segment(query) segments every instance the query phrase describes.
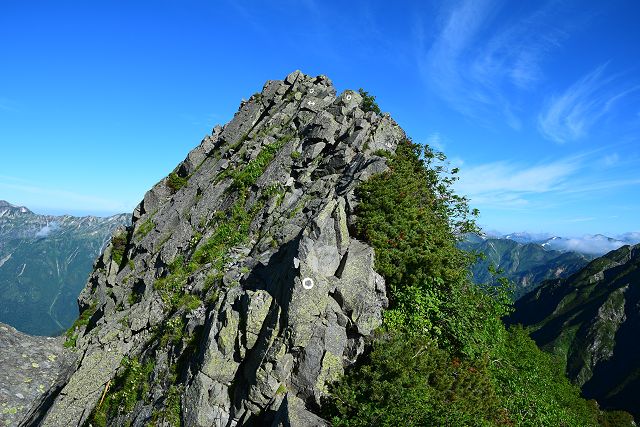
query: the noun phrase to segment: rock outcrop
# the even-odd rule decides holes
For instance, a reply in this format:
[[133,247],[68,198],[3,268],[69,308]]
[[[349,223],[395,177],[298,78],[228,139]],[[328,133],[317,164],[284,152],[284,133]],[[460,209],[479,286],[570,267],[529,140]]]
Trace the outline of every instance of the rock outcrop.
[[317,415],[328,385],[362,354],[367,340],[382,321],[382,312],[387,303],[383,278],[374,271],[374,249],[358,240],[353,230],[357,200],[355,189],[360,182],[387,169],[383,151],[392,151],[406,135],[389,116],[362,110],[362,96],[350,90],[337,95],[331,81],[323,76],[312,78],[296,70],[283,81],[268,81],[262,91],[243,102],[230,124],[216,128],[172,172],[149,191],[133,213],[133,225],[116,236],[98,260],[78,303],[83,313],[76,329],[69,336],[68,345],[75,345],[76,363],[72,373],[42,399],[23,424],[50,426],[78,426],[99,420],[110,425],[144,425],[152,420],[158,425],[221,426],[247,425],[300,426],[328,425]]
[[65,351],[63,347],[64,340],[60,338],[30,336],[22,333],[10,326],[0,323],[0,426],[15,426],[28,412],[34,403],[42,399],[46,392],[55,386],[58,380],[73,363],[72,355]]

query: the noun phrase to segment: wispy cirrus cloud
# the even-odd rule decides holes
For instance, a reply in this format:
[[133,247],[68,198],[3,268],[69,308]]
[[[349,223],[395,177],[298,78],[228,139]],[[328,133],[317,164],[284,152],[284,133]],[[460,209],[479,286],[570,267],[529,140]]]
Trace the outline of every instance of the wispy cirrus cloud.
[[540,114],[538,118],[538,128],[541,134],[546,138],[559,143],[578,140],[587,136],[590,129],[595,125],[624,98],[639,90],[640,86],[628,86],[619,84],[619,75],[606,73],[607,65],[605,62],[567,88],[564,92],[552,96],[546,107]]
[[434,149],[438,151],[444,151],[445,149],[445,143],[444,143],[442,135],[438,132],[432,132],[426,139],[425,144]]
[[[616,154],[602,157],[606,148],[595,150],[556,160],[531,164],[523,162],[501,161],[461,167],[459,180],[456,184],[457,193],[470,197],[472,205],[481,207],[514,209],[527,208],[549,208],[578,200],[593,200],[596,194],[602,194],[640,186],[640,179],[630,175],[638,168],[638,160],[622,164]],[[584,216],[576,216],[571,222],[582,222],[595,218]],[[602,167],[604,160],[606,167]]]
[[462,194],[469,196],[474,205],[489,205],[493,207],[522,207],[529,204],[527,196],[534,194],[548,193],[561,190],[567,179],[576,173],[580,167],[580,161],[574,157],[549,163],[530,166],[504,161],[496,162],[463,168],[456,189]]
[[521,126],[518,103],[512,92],[531,90],[543,77],[541,63],[551,51],[559,47],[568,32],[551,24],[556,8],[548,6],[533,11],[508,25],[501,25],[496,17],[506,4],[490,0],[466,0],[442,12],[439,20],[441,24],[435,38],[428,40],[420,26],[418,33],[418,62],[423,79],[450,107],[468,117],[482,121],[497,111],[510,126],[517,129]]

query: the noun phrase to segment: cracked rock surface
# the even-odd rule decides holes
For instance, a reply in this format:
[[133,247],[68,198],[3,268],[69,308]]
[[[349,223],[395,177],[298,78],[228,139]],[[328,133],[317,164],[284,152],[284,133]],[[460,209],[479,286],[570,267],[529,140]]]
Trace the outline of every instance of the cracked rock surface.
[[[364,180],[387,169],[384,151],[393,151],[406,135],[389,116],[362,110],[362,97],[353,90],[338,94],[326,76],[310,77],[296,70],[283,80],[268,81],[261,92],[242,102],[231,123],[216,127],[172,172],[149,191],[133,213],[133,225],[116,237],[98,260],[78,303],[86,319],[74,332],[76,363],[61,385],[43,397],[25,425],[80,426],[97,415],[104,416],[108,425],[175,425],[177,421],[190,426],[317,426],[329,424],[318,415],[329,384],[363,353],[366,341],[380,324],[387,302],[384,279],[374,271],[374,250],[359,239],[354,230],[357,201],[355,188]],[[119,399],[124,396],[135,396],[131,404]],[[143,378],[129,383],[122,378]]]
[[29,336],[20,332],[8,325],[0,324],[0,426],[13,426],[18,425],[20,421],[29,411],[33,403],[43,396],[50,387],[55,384],[58,378],[71,363],[70,355],[63,347],[63,342],[61,338]]

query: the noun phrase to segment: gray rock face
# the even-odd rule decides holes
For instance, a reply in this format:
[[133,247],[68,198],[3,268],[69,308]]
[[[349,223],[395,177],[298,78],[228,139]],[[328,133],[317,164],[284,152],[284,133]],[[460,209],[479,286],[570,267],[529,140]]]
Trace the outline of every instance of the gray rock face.
[[[364,180],[387,169],[385,158],[373,154],[379,149],[392,151],[406,135],[390,117],[360,110],[361,96],[349,90],[337,96],[330,80],[323,76],[309,77],[296,70],[283,81],[268,81],[262,91],[243,102],[231,123],[214,129],[169,176],[153,186],[133,213],[133,225],[127,230],[123,262],[113,262],[114,244],[108,246],[78,300],[89,321],[76,330],[77,366],[62,389],[48,394],[26,425],[80,426],[101,410],[110,425],[144,425],[152,420],[158,425],[221,426],[255,425],[294,426],[329,425],[316,414],[328,387],[363,352],[366,341],[382,321],[382,310],[387,304],[384,281],[374,270],[373,249],[355,238],[349,226],[355,222],[356,186]],[[145,370],[144,380],[127,387],[121,379]],[[136,397],[134,405],[117,401],[125,388]]]
[[71,364],[73,356],[63,348],[62,338],[36,337],[23,334],[8,325],[0,324],[0,426],[16,426],[30,410],[33,404],[43,397],[48,390],[57,383],[60,377]]

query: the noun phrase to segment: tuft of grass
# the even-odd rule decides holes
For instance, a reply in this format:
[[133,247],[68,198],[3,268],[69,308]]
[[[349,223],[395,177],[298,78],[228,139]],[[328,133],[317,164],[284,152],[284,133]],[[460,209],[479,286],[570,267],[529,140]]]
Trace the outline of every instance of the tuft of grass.
[[168,177],[166,183],[167,187],[171,190],[172,194],[174,194],[183,187],[187,184],[188,180],[187,178],[179,176],[176,172],[171,172]]
[[144,364],[141,363],[138,358],[132,358],[124,357],[121,363],[122,370],[112,381],[103,401],[96,406],[90,416],[87,425],[91,425],[97,427],[105,427],[111,424],[110,421],[118,415],[125,415],[131,412],[139,401],[148,401],[150,386],[150,377],[155,367],[153,359]]
[[373,152],[373,155],[380,156],[378,157],[392,158],[393,154],[390,151],[382,149],[378,149]]
[[77,329],[83,326],[88,325],[90,319],[97,310],[97,302],[94,302],[90,307],[81,312],[79,316],[73,324],[67,331],[65,335],[67,339],[63,345],[67,348],[75,348],[77,341],[78,336]]
[[127,243],[127,232],[122,232],[113,236],[111,241],[112,247],[111,252],[111,256],[114,262],[119,266],[122,264]]
[[236,189],[247,188],[253,185],[264,172],[266,168],[274,158],[278,150],[288,142],[293,139],[293,135],[287,134],[280,138],[275,142],[271,144],[267,144],[260,152],[255,159],[251,160],[245,167],[232,173],[233,183],[232,188]]
[[151,219],[147,219],[146,221],[142,223],[136,232],[136,234],[139,238],[143,238],[147,236],[153,229],[155,225],[154,221]]
[[173,427],[179,427],[182,425],[181,416],[182,410],[181,401],[181,397],[183,390],[183,385],[171,385],[168,390],[166,399],[165,399],[163,408],[154,411],[151,418],[151,425],[167,425]]
[[180,315],[172,318],[165,322],[164,326],[163,333],[160,339],[160,345],[164,347],[165,346],[170,343],[175,345],[179,344],[182,340],[184,336],[184,328],[185,324],[183,319]]

